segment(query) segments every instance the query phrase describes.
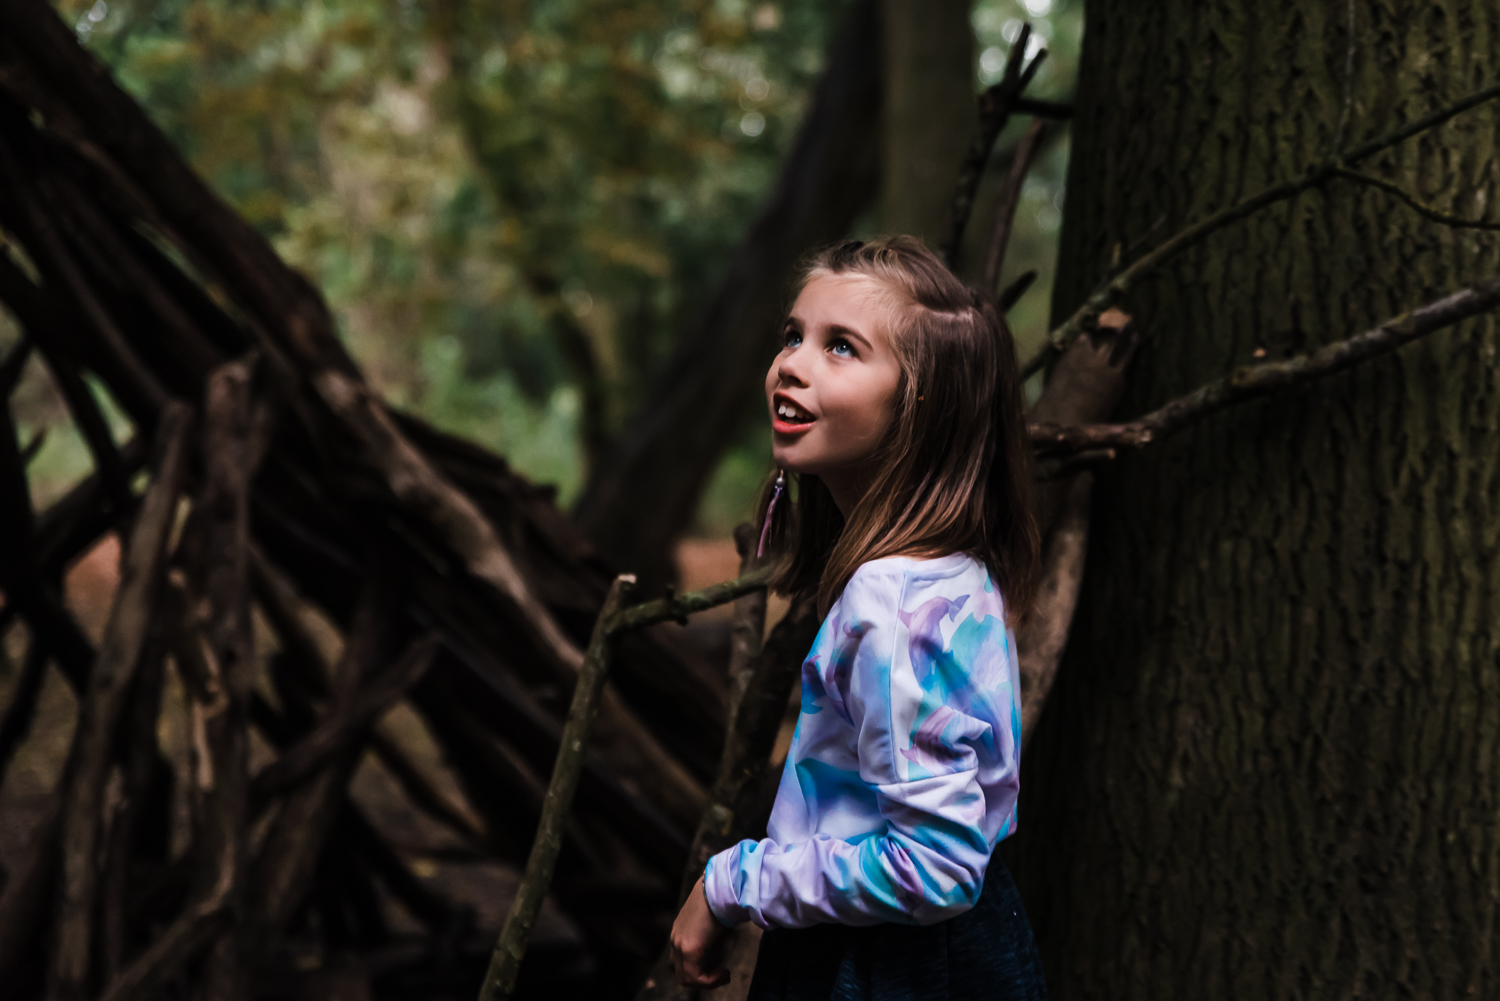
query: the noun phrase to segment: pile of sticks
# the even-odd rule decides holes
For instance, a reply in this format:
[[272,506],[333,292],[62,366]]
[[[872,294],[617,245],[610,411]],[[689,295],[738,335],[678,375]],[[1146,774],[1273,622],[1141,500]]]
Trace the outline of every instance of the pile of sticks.
[[[351,776],[373,754],[409,800],[479,858],[525,862],[590,632],[614,577],[542,489],[525,482],[492,454],[383,407],[339,343],[322,298],[195,176],[171,145],[42,0],[20,0],[0,8],[0,300],[25,333],[0,364],[4,400],[34,355],[47,367],[90,451],[96,471],[46,510],[33,511],[26,474],[29,453],[8,406],[0,406],[0,630],[23,623],[27,653],[0,727],[0,782],[31,727],[47,667],[54,664],[78,697],[77,725],[65,768],[23,857],[10,868],[0,896],[0,979],[7,997],[140,999],[161,994],[246,999],[297,981],[309,955],[356,968],[354,996],[473,996],[494,940],[465,907],[434,889],[350,794]],[[580,797],[563,833],[551,894],[583,936],[589,990],[625,997],[641,983],[665,933],[726,741],[727,678],[666,623],[622,635],[579,776]],[[111,532],[122,539],[121,580],[102,640],[94,645],[60,600],[63,569]],[[785,661],[761,716],[758,777],[813,623],[798,611],[768,647]],[[379,722],[402,699],[419,713],[463,794],[460,798]],[[191,767],[174,769],[158,744],[164,689],[174,672],[187,696]],[[188,782],[189,847],[172,853],[174,783]],[[94,387],[104,386],[134,430],[123,446],[112,435]],[[394,905],[421,933],[397,932],[384,917]],[[251,770],[252,739],[274,750],[274,761]],[[547,993],[545,962],[520,992]],[[257,620],[269,627],[272,650],[255,650]],[[317,617],[338,627],[337,643],[314,633]],[[740,825],[765,799],[754,781]],[[660,618],[679,618],[696,605],[675,600]]]

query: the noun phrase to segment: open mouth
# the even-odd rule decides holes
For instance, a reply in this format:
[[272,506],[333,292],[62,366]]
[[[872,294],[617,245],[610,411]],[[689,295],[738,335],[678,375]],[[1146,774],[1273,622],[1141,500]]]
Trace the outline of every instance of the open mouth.
[[773,405],[774,409],[773,422],[777,430],[801,430],[811,425],[816,419],[813,415],[802,408],[789,398],[781,394],[776,394],[773,398]]

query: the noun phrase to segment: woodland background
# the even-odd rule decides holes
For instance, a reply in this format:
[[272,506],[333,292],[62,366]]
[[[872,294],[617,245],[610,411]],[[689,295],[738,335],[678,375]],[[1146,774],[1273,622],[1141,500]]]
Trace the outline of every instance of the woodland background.
[[[21,971],[26,997],[153,996],[130,972],[157,969],[165,996],[243,997],[236,965],[257,954],[264,997],[470,997],[518,877],[585,646],[615,572],[639,574],[636,601],[730,577],[742,566],[730,537],[768,469],[759,383],[793,259],[814,243],[894,229],[945,244],[961,164],[978,178],[956,268],[978,281],[1005,191],[1020,205],[996,288],[1025,289],[1009,313],[1023,356],[1039,361],[1028,390],[1049,528],[1043,609],[1017,635],[1029,699],[1020,833],[1000,849],[1021,885],[1055,998],[1460,998],[1500,993],[1500,796],[1500,558],[1497,188],[1500,10],[1455,0],[1284,4],[1258,0],[715,3],[477,0],[309,3],[97,2],[10,0],[0,30],[0,350],[15,426],[0,444],[0,510],[35,507],[0,527],[5,587],[0,775],[0,972]],[[789,741],[786,689],[816,617],[746,595],[735,606],[685,617],[669,598],[621,648],[520,995],[669,998],[658,954],[683,865],[725,805],[743,834],[755,825],[760,775]],[[161,606],[138,586],[134,646],[107,630],[120,542],[139,505],[134,533],[156,524]],[[212,701],[193,665],[198,639],[240,661],[238,707],[199,755],[188,723]],[[95,651],[110,670],[139,666],[125,747],[73,724],[108,685],[87,680]],[[94,855],[47,853],[56,827],[110,835],[100,899],[70,897],[56,873],[94,872]],[[970,142],[1015,69],[1047,52],[997,143]],[[251,792],[215,793],[189,763],[236,755]],[[214,897],[216,831],[257,858]],[[167,503],[181,495],[201,518],[164,557]],[[178,927],[217,944],[148,963]],[[75,40],[100,59],[171,145],[79,55]],[[62,763],[92,747],[98,804]],[[231,208],[227,215],[176,163],[173,145]],[[731,800],[720,788],[730,762],[745,773]],[[139,475],[153,433],[160,452],[154,477]],[[355,708],[394,705],[375,728]],[[216,926],[242,907],[261,924]],[[261,871],[285,877],[263,901]],[[88,947],[97,902],[104,945]],[[47,812],[70,791],[69,822]],[[345,743],[303,754],[331,731]]]

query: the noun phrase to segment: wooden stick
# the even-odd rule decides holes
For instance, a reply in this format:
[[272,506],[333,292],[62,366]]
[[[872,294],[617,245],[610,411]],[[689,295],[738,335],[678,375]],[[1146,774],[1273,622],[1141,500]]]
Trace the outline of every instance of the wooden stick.
[[1068,425],[1044,422],[1030,424],[1030,439],[1039,452],[1051,454],[1100,449],[1138,449],[1178,431],[1228,407],[1317,380],[1392,351],[1433,332],[1500,307],[1500,278],[1494,278],[1400,315],[1368,331],[1288,360],[1248,365],[1171,402],[1137,420],[1121,424]]
[[346,704],[329,712],[317,727],[256,776],[253,785],[254,797],[259,800],[286,790],[328,764],[331,759],[347,751],[357,737],[425,675],[432,664],[440,644],[437,634],[428,633],[413,641],[394,665],[361,690]]
[[1036,119],[1030,124],[1017,147],[996,211],[981,287],[988,293],[996,291],[1025,179],[1048,126],[1044,120]]
[[636,579],[622,574],[610,589],[596,623],[568,716],[543,808],[542,816],[527,865],[494,951],[479,994],[479,1001],[497,1001],[511,996],[539,912],[551,881],[582,766],[589,728],[597,710],[614,642],[608,626],[624,601]]
[[100,810],[115,736],[147,634],[160,586],[166,544],[177,510],[177,497],[186,472],[191,410],[175,401],[164,408],[157,433],[161,458],[122,559],[121,578],[100,651],[80,708],[76,734],[62,786],[61,833],[63,881],[55,924],[55,948],[50,969],[49,996],[66,1001],[86,996],[93,941],[93,916],[98,879],[97,858],[102,819]]
[[[253,867],[248,908],[245,920],[250,969],[257,969],[307,893],[318,860],[358,760],[356,753],[347,751],[288,796],[281,804]],[[332,679],[333,693],[330,712],[339,712],[353,699],[372,668],[384,657],[395,622],[395,598],[389,578],[378,561],[367,571],[339,668]]]
[[[260,457],[256,454],[251,363],[235,360],[211,371],[205,385],[203,438],[204,476],[194,524],[200,549],[191,594],[201,626],[206,668],[210,671],[204,701],[194,700],[192,708],[197,751],[195,810],[196,898],[205,899],[227,870],[230,884],[226,899],[232,911],[238,907],[248,862],[249,794],[248,782],[249,732],[248,703],[256,675],[250,603],[249,560],[249,491]],[[238,1001],[247,996],[246,960],[239,937],[231,935],[215,941],[204,969],[201,988],[206,1001]]]
[[1042,47],[1030,61],[1026,61],[1026,51],[1031,35],[1030,25],[1026,24],[1011,47],[1002,79],[984,92],[979,101],[979,124],[960,169],[950,209],[949,231],[942,245],[942,256],[950,268],[956,269],[964,235],[973,207],[974,197],[995,142],[1015,109],[1015,104],[1047,56],[1047,49]]
[[1415,121],[1309,167],[1300,178],[1268,187],[1184,229],[1104,283],[1060,326],[1049,335],[1047,343],[1024,365],[1023,374],[1028,376],[1041,369],[1048,359],[1066,348],[1098,315],[1115,304],[1149,274],[1219,230],[1269,205],[1292,198],[1337,176],[1349,166],[1414,136],[1444,123],[1462,112],[1500,96],[1500,83],[1481,89],[1454,103]]
[[[167,616],[158,615],[152,624],[130,699],[129,713],[123,730],[122,795],[110,824],[102,876],[101,933],[104,983],[111,982],[121,971],[128,943],[136,931],[128,926],[127,905],[138,836],[153,777],[160,761],[157,731],[162,696],[168,640]],[[167,604],[165,595],[159,606],[164,611]]]

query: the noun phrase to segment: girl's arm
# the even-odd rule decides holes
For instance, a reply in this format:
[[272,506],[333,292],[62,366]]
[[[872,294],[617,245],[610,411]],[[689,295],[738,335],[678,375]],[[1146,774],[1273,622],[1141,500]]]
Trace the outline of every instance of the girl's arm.
[[836,828],[839,803],[875,804],[885,829],[845,839],[821,834],[797,843],[744,841],[711,859],[703,883],[712,913],[730,925],[748,919],[764,927],[799,927],[828,922],[857,925],[887,922],[928,925],[962,913],[978,900],[993,843],[1006,833],[1015,799],[1018,732],[1013,733],[1013,678],[1002,618],[962,615],[966,600],[909,591],[902,572],[873,564],[861,569],[844,593],[841,615],[816,676],[805,675],[809,689],[821,682],[823,692],[805,691],[803,726],[828,726],[818,715],[833,712],[856,732],[857,760],[840,760],[842,741],[799,741],[799,760],[784,771],[779,797],[796,797]]

